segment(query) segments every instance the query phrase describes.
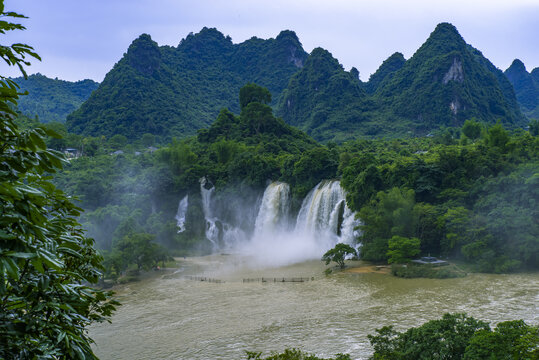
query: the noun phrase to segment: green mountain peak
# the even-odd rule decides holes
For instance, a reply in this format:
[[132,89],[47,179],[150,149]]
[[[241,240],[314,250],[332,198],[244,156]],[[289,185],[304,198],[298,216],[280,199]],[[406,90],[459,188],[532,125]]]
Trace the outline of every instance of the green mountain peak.
[[513,86],[517,99],[523,110],[529,117],[539,117],[539,79],[536,79],[532,70],[532,74],[528,73],[523,62],[518,59],[515,59],[510,66],[504,73],[507,78]]
[[142,34],[132,42],[127,51],[126,56],[127,60],[131,66],[137,70],[142,74],[147,75],[151,75],[159,69],[161,56],[161,52],[157,43],[152,40],[150,35],[146,34]]

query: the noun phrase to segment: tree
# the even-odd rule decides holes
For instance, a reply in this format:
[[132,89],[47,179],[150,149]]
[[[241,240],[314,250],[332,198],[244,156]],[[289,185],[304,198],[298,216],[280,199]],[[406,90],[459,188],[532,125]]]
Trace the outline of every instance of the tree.
[[142,135],[141,142],[144,147],[149,147],[154,145],[155,141],[155,135],[148,133],[146,133]]
[[152,266],[156,266],[159,261],[168,259],[168,257],[161,246],[153,242],[155,238],[155,235],[144,233],[132,233],[125,236],[115,244],[114,251],[116,251],[120,254],[123,261],[122,271],[126,269],[131,264],[137,264],[137,271],[144,270],[149,270]]
[[413,237],[417,221],[417,215],[413,210],[415,203],[414,191],[402,188],[395,187],[385,192],[381,191],[377,193],[376,197],[368,204],[361,208],[358,216],[363,220],[364,224],[360,226],[363,231],[361,253],[361,258],[366,260],[377,261],[382,261],[387,260],[388,246],[388,241],[395,235],[407,237]]
[[463,358],[464,360],[483,359],[535,359],[539,358],[539,327],[527,325],[523,320],[513,320],[499,323],[494,331],[485,330],[481,330],[474,334],[466,348]]
[[120,134],[116,134],[110,138],[108,142],[111,149],[116,150],[124,148],[127,144],[128,140],[125,136]]
[[322,257],[322,261],[325,261],[326,265],[327,265],[332,261],[337,263],[341,269],[345,269],[345,259],[347,255],[351,255],[356,256],[356,250],[349,245],[342,243],[338,243],[334,248],[327,251]]
[[[81,210],[72,203],[70,198],[52,184],[46,174],[61,168],[64,159],[61,153],[46,148],[45,135],[58,136],[53,131],[41,128],[20,131],[14,121],[16,115],[9,105],[15,105],[18,97],[17,86],[13,81],[2,76],[0,82],[0,177],[0,272],[0,358],[49,359],[69,358],[74,359],[96,359],[90,346],[92,342],[86,332],[86,327],[93,322],[107,320],[117,303],[109,300],[111,294],[85,285],[91,283],[96,283],[100,275],[102,258],[93,247],[93,240],[86,237],[77,219]],[[17,65],[25,77],[24,65],[29,65],[27,57],[40,58],[29,45],[14,44],[10,46],[0,46],[0,55],[7,65]],[[5,21],[0,21],[0,34],[13,30],[24,30],[23,26]],[[0,0],[0,17],[24,18],[20,14],[4,11],[4,3]]]
[[244,86],[240,89],[239,97],[240,103],[240,108],[242,109],[250,103],[254,102],[258,102],[263,104],[267,104],[271,102],[271,94],[267,88],[257,85],[253,83],[249,83]]
[[292,348],[293,349],[285,349],[283,353],[272,353],[272,355],[263,358],[261,352],[253,352],[247,351],[246,354],[248,360],[351,360],[350,356],[347,354],[336,354],[334,358],[328,359],[320,358],[315,355],[306,353],[300,350]]
[[467,137],[472,140],[475,140],[480,136],[481,132],[481,124],[474,119],[476,118],[471,118],[473,119],[466,120],[463,125],[461,130],[463,134]]
[[417,256],[420,252],[420,239],[413,237],[414,238],[409,238],[395,235],[389,240],[388,245],[389,249],[387,253],[388,259],[388,263],[397,263],[399,264],[409,262],[413,257]]
[[461,359],[470,340],[477,331],[483,330],[490,331],[489,325],[484,322],[462,314],[444,314],[441,320],[432,320],[416,328],[411,328],[402,333],[393,330],[390,325],[376,330],[377,335],[367,335],[375,350],[371,359],[378,360],[396,360],[441,359],[455,360]]
[[531,135],[535,136],[539,136],[539,119],[531,119],[529,123],[529,131]]

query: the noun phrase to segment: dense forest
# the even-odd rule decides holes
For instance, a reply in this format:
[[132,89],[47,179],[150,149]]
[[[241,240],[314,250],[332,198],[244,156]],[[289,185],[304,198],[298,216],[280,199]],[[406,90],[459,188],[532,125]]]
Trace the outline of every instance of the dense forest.
[[513,86],[518,101],[524,113],[531,118],[539,118],[539,68],[535,68],[529,74],[525,66],[519,59],[515,59],[509,68],[504,73]]
[[[224,216],[216,227],[234,223],[245,233],[253,234],[253,213],[267,187],[277,181],[290,187],[292,219],[309,193],[324,181],[331,180],[346,192],[346,205],[339,207],[340,219],[347,209],[359,220],[354,241],[362,260],[378,263],[406,263],[417,255],[433,255],[465,264],[475,271],[501,273],[539,269],[539,120],[531,120],[527,126],[506,76],[463,40],[452,25],[441,23],[409,61],[398,52],[384,62],[368,83],[361,83],[357,69],[346,72],[328,51],[318,48],[307,56],[294,33],[286,30],[270,41],[253,38],[237,46],[215,29],[205,29],[182,40],[178,47],[160,47],[147,35],[141,35],[96,90],[93,81],[68,84],[38,76],[19,82],[50,88],[39,92],[41,108],[18,103],[22,91],[14,80],[0,76],[0,211],[0,358],[96,359],[87,328],[93,323],[108,320],[118,304],[110,293],[94,285],[106,278],[116,280],[130,271],[148,270],[176,255],[208,254],[215,250],[208,236],[207,196],[212,193]],[[499,323],[496,327],[462,314],[447,315],[401,333],[385,326],[369,337],[374,350],[373,359],[414,359],[427,356],[470,359],[487,357],[506,358],[537,357],[537,328],[520,320]],[[1,46],[0,59],[19,67],[25,79],[28,59],[41,59],[28,44]],[[266,359],[318,359],[299,350],[287,350]],[[25,27],[2,20],[0,34]],[[25,16],[5,11],[0,0],[0,16],[19,19]],[[178,214],[186,198],[190,204],[180,225]],[[90,97],[62,123],[63,116],[91,93]],[[518,89],[519,100],[532,104],[534,100]],[[262,359],[262,353],[248,352],[247,358]],[[247,208],[250,215],[235,213],[235,208]],[[335,359],[346,360],[350,356],[337,353]],[[510,73],[522,71],[517,62]]]
[[[250,83],[240,90],[240,115],[223,109],[211,126],[200,130],[196,136],[173,142],[158,149],[148,147],[152,142],[131,144],[117,135],[107,141],[96,141],[92,156],[83,156],[72,160],[54,179],[58,186],[79,197],[85,211],[81,220],[102,249],[120,258],[122,241],[137,234],[146,236],[147,242],[158,243],[178,254],[210,251],[211,247],[205,237],[199,180],[204,177],[216,187],[215,196],[229,199],[231,194],[243,194],[234,201],[252,202],[261,195],[269,181],[281,181],[290,184],[293,201],[293,211],[297,211],[307,192],[323,179],[339,179],[347,194],[347,204],[361,218],[361,258],[377,262],[392,262],[391,250],[418,248],[418,253],[465,261],[479,271],[504,272],[537,268],[539,250],[537,217],[539,152],[538,123],[533,121],[529,130],[507,131],[501,123],[487,125],[474,119],[467,120],[462,128],[448,128],[431,136],[388,140],[361,140],[321,145],[304,133],[288,125],[272,114],[270,91]],[[185,231],[178,234],[175,216],[179,200],[188,194],[190,203]],[[251,232],[254,219],[243,219],[243,227]],[[160,256],[156,248],[156,259],[148,260],[148,267]],[[116,264],[117,270],[130,264]],[[244,205],[227,203],[233,208]],[[241,219],[228,219],[241,224]]]
[[306,53],[294,32],[284,30],[274,39],[262,40],[255,37],[237,45],[215,29],[204,28],[198,34],[191,34],[181,41],[177,47],[160,46],[145,33],[136,39],[98,87],[81,107],[68,116],[67,127],[70,132],[95,137],[121,134],[134,141],[145,133],[153,134],[159,143],[167,143],[174,137],[179,139],[196,134],[197,130],[209,126],[223,107],[235,112],[240,111],[236,98],[240,87],[251,81],[269,89],[273,99],[270,105],[285,122],[301,129],[318,141],[344,141],[358,138],[401,137],[413,135],[423,136],[446,126],[461,127],[466,119],[474,117],[484,123],[493,124],[499,119],[507,129],[526,126],[526,119],[520,109],[512,86],[507,77],[477,50],[465,42],[453,24],[443,23],[438,25],[429,37],[410,59],[406,59],[398,52],[387,59],[367,82],[361,82],[357,68],[348,71],[326,50],[316,47],[310,54]]
[[196,34],[191,34],[181,41],[177,47],[159,46],[147,34],[143,34],[132,43],[124,56],[107,75],[99,87],[82,106],[68,117],[67,125],[70,132],[95,136],[121,134],[132,140],[146,133],[151,133],[166,141],[195,134],[197,130],[210,124],[223,107],[238,111],[237,94],[241,86],[249,82],[256,82],[268,88],[273,96],[277,96],[287,84],[289,78],[302,64],[307,56],[294,32],[284,30],[274,39],[264,40],[254,37],[240,44],[233,44],[230,37],[226,37],[215,29],[205,28]]
[[57,122],[64,123],[67,116],[80,107],[89,97],[92,92],[97,88],[99,84],[89,79],[73,82],[49,78],[41,74],[37,73],[26,78],[20,77],[12,79],[20,86],[20,91],[27,94],[21,96],[18,100],[17,105],[17,110],[29,117],[36,118],[42,123]]

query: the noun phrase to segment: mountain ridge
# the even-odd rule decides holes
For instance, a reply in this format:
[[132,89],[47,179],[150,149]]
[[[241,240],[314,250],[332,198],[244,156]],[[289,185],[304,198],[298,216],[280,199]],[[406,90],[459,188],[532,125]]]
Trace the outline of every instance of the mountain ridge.
[[190,34],[175,47],[161,46],[154,42],[149,35],[143,34],[133,41],[124,55],[106,76],[101,85],[83,105],[68,117],[68,130],[85,135],[109,135],[122,134],[133,140],[144,133],[152,133],[166,140],[195,134],[197,130],[210,124],[223,107],[237,112],[237,92],[245,83],[254,82],[266,87],[277,97],[287,83],[289,77],[302,63],[307,56],[295,34],[291,31],[282,31],[277,37],[265,40],[253,38],[236,45],[216,29],[204,27],[198,34]]
[[356,68],[347,71],[327,50],[316,48],[307,55],[294,31],[284,30],[276,37],[265,40],[254,37],[238,44],[214,28],[204,28],[197,34],[190,34],[175,47],[158,45],[146,33],[135,39],[124,55],[107,75],[101,85],[83,105],[68,117],[67,125],[70,130],[85,135],[106,135],[123,134],[131,140],[147,132],[160,136],[162,140],[193,135],[198,129],[206,127],[223,107],[237,113],[237,91],[246,83],[256,83],[269,89],[272,95],[275,112],[289,124],[296,126],[320,141],[342,141],[359,137],[423,135],[443,127],[462,125],[465,119],[474,118],[487,123],[494,123],[499,119],[510,128],[525,125],[526,119],[519,109],[513,88],[501,70],[497,69],[480,51],[467,44],[455,27],[448,23],[440,23],[408,61],[401,53],[393,53],[366,82],[360,82]]

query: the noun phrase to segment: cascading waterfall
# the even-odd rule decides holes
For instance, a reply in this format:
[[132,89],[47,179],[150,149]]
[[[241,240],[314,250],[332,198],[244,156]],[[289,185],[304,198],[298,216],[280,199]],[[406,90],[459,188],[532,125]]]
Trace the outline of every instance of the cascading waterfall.
[[[209,183],[206,177],[202,177],[200,180],[201,195],[202,199],[203,211],[205,219],[206,225],[205,234],[207,239],[213,243],[214,247],[218,247],[219,234],[219,230],[216,223],[216,219],[212,216],[211,205],[211,199],[212,195],[215,190],[213,184]],[[208,190],[207,186],[211,184],[211,186]]]
[[202,204],[203,212],[205,219],[205,236],[213,245],[214,250],[229,250],[234,248],[246,241],[246,236],[244,231],[234,226],[223,221],[216,216],[212,210],[212,196],[215,191],[215,188],[207,178],[205,177],[200,179]]
[[286,229],[289,216],[290,202],[289,198],[290,188],[288,184],[280,182],[273,182],[265,190],[260,208],[256,219],[254,232],[255,236],[281,231]]
[[186,213],[187,215],[188,205],[188,195],[187,195],[181,199],[179,203],[177,213],[175,217],[177,224],[178,229],[178,233],[185,231]]
[[359,221],[355,219],[355,214],[348,207],[345,200],[346,195],[340,184],[340,181],[335,180],[331,181],[322,181],[313,189],[309,193],[303,202],[297,218],[296,228],[296,232],[304,232],[313,236],[331,237],[333,244],[340,242],[353,244],[355,239],[359,234],[354,228],[359,225]]
[[297,218],[296,230],[302,232],[306,232],[314,234],[322,231],[326,232],[329,231],[337,235],[337,227],[339,223],[339,215],[341,215],[342,207],[345,203],[345,195],[340,185],[340,181],[322,181],[316,187],[311,190],[303,202]]
[[[214,250],[239,252],[252,257],[253,263],[262,266],[278,266],[318,258],[327,250],[340,241],[354,246],[354,240],[359,235],[355,228],[360,224],[346,204],[345,193],[337,180],[323,181],[311,190],[303,202],[297,217],[295,229],[289,228],[291,202],[289,184],[274,181],[265,188],[256,218],[253,234],[250,241],[241,228],[221,220],[211,199],[216,188],[204,177],[200,179],[202,203],[206,226],[205,236],[214,246]],[[187,197],[180,202],[177,219],[179,225],[183,209],[182,204],[185,199],[185,212],[187,207]],[[217,209],[224,208],[217,205]]]

